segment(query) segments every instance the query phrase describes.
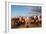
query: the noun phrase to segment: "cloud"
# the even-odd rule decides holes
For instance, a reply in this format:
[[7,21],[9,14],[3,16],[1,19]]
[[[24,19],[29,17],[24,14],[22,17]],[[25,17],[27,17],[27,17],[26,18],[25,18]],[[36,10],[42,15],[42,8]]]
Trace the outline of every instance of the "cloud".
[[31,15],[41,15],[41,6],[32,6],[31,9],[30,13],[29,11],[28,14]]

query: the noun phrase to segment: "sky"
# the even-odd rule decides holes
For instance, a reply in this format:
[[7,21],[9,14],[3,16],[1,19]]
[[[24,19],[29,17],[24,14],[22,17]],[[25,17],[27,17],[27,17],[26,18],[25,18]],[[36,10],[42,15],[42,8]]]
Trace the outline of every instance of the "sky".
[[41,14],[41,7],[39,6],[31,6],[19,5],[11,5],[11,16],[28,16],[36,14]]

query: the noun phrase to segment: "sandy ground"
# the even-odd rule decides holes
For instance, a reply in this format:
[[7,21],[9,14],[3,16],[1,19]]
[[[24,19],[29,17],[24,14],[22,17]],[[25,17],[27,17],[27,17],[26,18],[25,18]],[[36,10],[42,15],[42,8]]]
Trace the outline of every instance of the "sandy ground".
[[27,23],[29,24],[24,23],[26,24],[22,24],[17,26],[14,25],[13,29],[14,28],[30,28],[41,27],[41,24],[37,25],[38,24],[33,24]]

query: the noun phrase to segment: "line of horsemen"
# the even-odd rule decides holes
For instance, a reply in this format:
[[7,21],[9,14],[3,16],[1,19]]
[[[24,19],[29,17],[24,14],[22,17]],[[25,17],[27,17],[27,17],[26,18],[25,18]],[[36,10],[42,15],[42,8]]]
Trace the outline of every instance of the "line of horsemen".
[[27,18],[21,17],[17,17],[16,19],[16,17],[11,19],[11,26],[14,26],[12,25],[17,26],[30,23],[30,24],[34,24],[38,25],[41,24],[41,16],[32,16],[30,17],[25,17]]

